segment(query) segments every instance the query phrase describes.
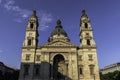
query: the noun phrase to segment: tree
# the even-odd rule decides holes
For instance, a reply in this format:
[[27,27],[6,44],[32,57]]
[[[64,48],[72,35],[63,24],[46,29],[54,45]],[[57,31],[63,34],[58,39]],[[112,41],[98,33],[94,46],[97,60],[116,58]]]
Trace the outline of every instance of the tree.
[[100,73],[100,79],[103,80],[120,80],[120,71],[113,71],[115,72],[110,72],[106,74],[104,74]]

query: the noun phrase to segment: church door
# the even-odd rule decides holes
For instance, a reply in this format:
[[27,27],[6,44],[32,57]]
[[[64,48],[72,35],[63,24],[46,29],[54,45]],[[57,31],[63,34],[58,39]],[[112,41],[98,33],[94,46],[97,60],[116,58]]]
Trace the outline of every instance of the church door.
[[63,56],[59,54],[55,56],[53,62],[53,78],[56,80],[64,80],[67,75],[67,65],[65,64],[65,60]]

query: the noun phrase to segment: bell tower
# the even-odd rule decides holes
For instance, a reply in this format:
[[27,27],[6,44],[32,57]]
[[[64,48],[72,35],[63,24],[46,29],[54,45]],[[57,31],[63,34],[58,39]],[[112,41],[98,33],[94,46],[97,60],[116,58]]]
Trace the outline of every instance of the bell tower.
[[38,42],[38,35],[39,37],[38,30],[38,25],[39,27],[38,23],[38,19],[36,15],[36,11],[34,10],[31,16],[28,21],[28,26],[27,24],[25,39],[22,46],[22,55],[21,64],[21,68],[19,76],[19,80],[32,80],[32,78],[34,77],[34,73],[33,75],[34,71],[35,59],[36,53]]
[[84,9],[82,12],[82,15],[80,21],[81,21],[80,26],[80,43],[81,43],[80,47],[82,48],[86,48],[91,47],[92,48],[96,48],[96,45],[94,40],[93,37],[92,27],[91,26],[90,21]]
[[37,47],[38,43],[38,35],[39,37],[38,30],[38,19],[36,15],[36,11],[34,10],[32,15],[29,19],[26,31],[25,41],[24,39],[23,47]]
[[96,45],[94,40],[92,27],[91,26],[90,21],[85,11],[86,10],[82,10],[82,15],[80,19],[80,49],[78,51],[78,62],[79,76],[79,80],[100,80],[99,75],[99,71],[97,57]]

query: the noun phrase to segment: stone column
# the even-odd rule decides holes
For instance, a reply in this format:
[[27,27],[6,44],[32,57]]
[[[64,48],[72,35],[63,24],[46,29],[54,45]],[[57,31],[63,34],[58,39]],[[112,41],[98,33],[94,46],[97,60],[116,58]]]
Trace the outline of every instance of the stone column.
[[73,80],[78,80],[78,72],[77,59],[77,54],[76,53],[72,53],[72,60],[73,58],[72,63],[73,72],[72,77],[73,75]]
[[69,55],[68,60],[69,58],[68,67],[68,76],[71,80],[72,78],[72,56],[70,52]]
[[78,80],[78,72],[77,61],[77,57],[76,53],[69,53],[69,61],[68,70],[69,78],[73,80]]

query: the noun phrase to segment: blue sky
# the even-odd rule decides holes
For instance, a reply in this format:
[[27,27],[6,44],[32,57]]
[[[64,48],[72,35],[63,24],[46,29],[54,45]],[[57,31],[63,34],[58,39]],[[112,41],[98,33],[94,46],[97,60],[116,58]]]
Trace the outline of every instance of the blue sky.
[[120,4],[119,6],[120,0],[0,0],[0,60],[10,67],[19,68],[20,64],[21,56],[21,50],[22,44],[24,40],[25,34],[25,30],[27,26],[29,16],[32,14],[32,10],[35,9],[37,10],[37,14],[39,19],[39,35],[40,33],[39,40],[39,45],[47,42],[49,36],[52,31],[55,27],[56,23],[56,21],[59,17],[61,19],[64,30],[66,31],[72,43],[74,43],[78,45],[80,45],[79,38],[79,32],[80,32],[79,28],[81,13],[82,9],[85,9],[87,14],[91,21],[92,29],[93,27],[94,38],[98,48],[97,47],[97,52],[99,64],[99,67],[102,68],[107,65],[118,62],[120,62],[120,35],[119,37],[120,31]]

